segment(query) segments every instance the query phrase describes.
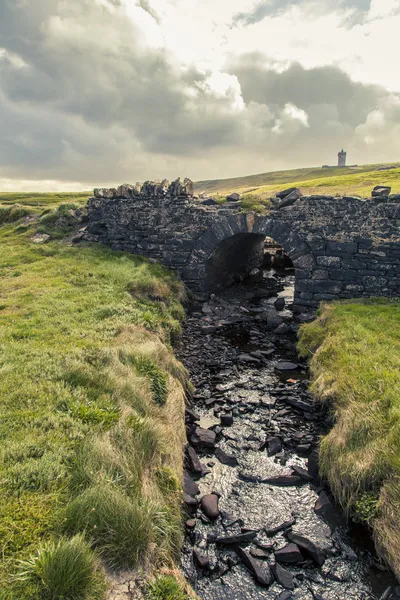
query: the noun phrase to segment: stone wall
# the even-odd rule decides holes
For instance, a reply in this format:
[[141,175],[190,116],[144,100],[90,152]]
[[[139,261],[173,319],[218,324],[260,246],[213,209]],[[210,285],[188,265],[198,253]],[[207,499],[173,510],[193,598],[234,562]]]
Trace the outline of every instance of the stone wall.
[[203,296],[210,292],[218,270],[228,283],[234,276],[232,265],[236,264],[239,271],[250,271],[259,256],[263,236],[269,236],[282,245],[292,260],[296,269],[295,304],[299,310],[316,308],[321,300],[377,296],[400,297],[400,196],[364,200],[350,197],[336,198],[325,196],[302,196],[288,205],[274,204],[267,216],[243,211],[239,202],[229,202],[223,205],[205,205],[203,201],[193,197],[193,188],[188,179],[182,184],[178,181],[171,184],[146,183],[141,189],[136,186],[122,186],[116,190],[95,190],[95,197],[88,201],[89,224],[84,235],[85,240],[105,243],[115,249],[141,254],[158,261],[177,271],[192,291]]

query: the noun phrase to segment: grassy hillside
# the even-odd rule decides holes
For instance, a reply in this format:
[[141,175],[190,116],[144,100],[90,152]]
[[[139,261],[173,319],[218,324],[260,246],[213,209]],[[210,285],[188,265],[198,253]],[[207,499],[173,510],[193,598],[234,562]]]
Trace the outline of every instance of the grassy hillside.
[[400,301],[371,300],[363,302],[340,302],[323,305],[315,322],[301,327],[299,347],[303,355],[311,357],[312,391],[321,400],[331,404],[335,422],[333,429],[321,442],[320,465],[322,474],[326,476],[335,495],[344,508],[372,527],[376,543],[396,573],[400,577],[400,318]]
[[[1,380],[0,419],[0,599],[6,600],[102,599],[106,587],[103,567],[128,568],[138,565],[157,570],[172,566],[182,536],[180,516],[184,401],[185,372],[174,358],[170,346],[181,326],[183,287],[166,269],[133,255],[114,252],[103,247],[75,247],[56,240],[39,246],[30,240],[37,229],[61,234],[64,226],[68,229],[74,204],[60,205],[60,200],[71,199],[71,195],[3,195],[0,210],[0,376]],[[178,585],[168,577],[161,582],[174,590]],[[37,221],[25,213],[33,207]]]
[[[400,164],[395,165],[367,165],[354,168],[350,167],[340,168],[314,168],[283,171],[267,173],[251,176],[224,180],[206,181],[197,182],[195,186],[196,192],[201,192],[222,197],[235,191],[243,195],[243,204],[249,208],[262,207],[268,204],[268,199],[278,191],[293,186],[299,187],[305,195],[310,194],[351,195],[370,196],[372,188],[377,185],[391,185],[393,193],[400,193]],[[379,170],[387,166],[398,167],[388,170]]]

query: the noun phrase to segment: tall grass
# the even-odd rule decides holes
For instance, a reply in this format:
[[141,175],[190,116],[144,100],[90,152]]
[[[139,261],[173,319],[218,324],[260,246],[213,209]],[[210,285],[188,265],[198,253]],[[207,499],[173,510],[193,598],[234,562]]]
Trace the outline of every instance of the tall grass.
[[398,493],[400,486],[400,301],[371,300],[362,302],[340,302],[322,306],[317,321],[301,328],[299,346],[301,354],[311,356],[312,392],[322,401],[329,402],[335,421],[334,429],[321,441],[320,456],[320,467],[322,474],[326,476],[336,497],[346,510],[372,526],[378,544],[396,572],[400,574],[400,497]]
[[88,598],[96,598],[104,589],[103,577],[100,575],[96,559],[89,545],[81,534],[70,539],[62,538],[58,542],[52,541],[41,544],[37,552],[28,559],[20,562],[16,579],[21,582],[30,582],[37,588],[39,596],[42,600],[84,600]]

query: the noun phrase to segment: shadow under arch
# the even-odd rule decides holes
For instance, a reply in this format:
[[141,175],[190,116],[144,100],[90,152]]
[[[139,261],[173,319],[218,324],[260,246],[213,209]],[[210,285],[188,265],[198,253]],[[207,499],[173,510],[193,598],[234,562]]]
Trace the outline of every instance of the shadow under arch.
[[219,271],[221,280],[226,279],[226,285],[233,283],[236,269],[238,275],[250,272],[255,266],[259,266],[263,250],[265,237],[270,237],[281,245],[292,261],[295,269],[295,304],[302,304],[296,289],[296,284],[305,272],[315,269],[316,261],[306,241],[300,238],[291,228],[289,224],[280,222],[273,218],[252,213],[236,213],[220,219],[199,237],[192,252],[188,265],[182,274],[185,279],[190,281],[190,286],[196,292],[204,296],[211,292]]

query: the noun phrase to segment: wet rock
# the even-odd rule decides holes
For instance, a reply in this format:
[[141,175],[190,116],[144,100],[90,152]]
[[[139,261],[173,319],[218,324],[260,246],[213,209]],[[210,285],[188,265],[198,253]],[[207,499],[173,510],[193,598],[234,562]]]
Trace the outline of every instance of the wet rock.
[[186,417],[191,421],[195,422],[200,420],[200,416],[196,413],[189,407],[186,407],[185,412]]
[[237,545],[244,543],[249,543],[253,541],[257,536],[258,532],[256,531],[249,531],[249,532],[227,536],[216,537],[215,543],[218,545],[232,546]]
[[249,483],[259,483],[260,481],[259,477],[256,476],[250,473],[243,472],[239,472],[238,475],[238,479],[239,479],[244,482]]
[[315,504],[314,509],[315,513],[320,516],[324,517],[328,517],[334,513],[335,508],[331,501],[327,495],[326,492],[322,491],[319,496]]
[[233,417],[232,413],[228,413],[221,415],[221,425],[224,426],[224,427],[233,425]]
[[272,572],[268,565],[259,561],[255,559],[246,551],[241,548],[236,548],[235,551],[243,563],[249,571],[259,585],[261,585],[265,587],[269,587],[272,583],[274,579]]
[[252,557],[257,559],[264,560],[269,558],[270,556],[270,551],[257,547],[250,549],[250,553]]
[[299,454],[306,455],[310,453],[311,449],[312,449],[311,444],[299,444],[296,449],[298,453]]
[[274,333],[277,335],[285,335],[289,333],[292,329],[290,326],[284,323],[281,323],[274,331]]
[[196,563],[201,569],[205,569],[210,567],[210,562],[209,557],[203,554],[199,549],[195,548],[194,550],[193,548],[193,556]]
[[275,551],[275,558],[277,562],[289,564],[294,564],[304,562],[304,558],[298,546],[294,543],[290,543],[285,546],[279,550]]
[[285,398],[285,402],[291,406],[300,410],[304,412],[310,412],[312,411],[314,407],[310,404],[301,400],[300,400],[293,398],[287,397],[289,398]]
[[304,480],[304,481],[309,482],[313,481],[313,476],[306,470],[296,465],[293,465],[292,468],[293,472]]
[[277,600],[294,600],[294,598],[293,594],[289,591],[284,591],[278,596]]
[[253,357],[249,354],[248,354],[242,353],[244,354],[240,354],[238,358],[238,362],[258,364],[261,361],[258,359]]
[[307,468],[309,473],[312,478],[317,479],[319,476],[319,453],[317,449],[316,449],[311,452],[311,453],[308,458]]
[[212,325],[203,325],[205,326],[201,326],[201,332],[204,334],[210,334],[214,333],[217,329],[217,327]]
[[216,441],[216,435],[214,431],[197,427],[194,434],[191,438],[192,444],[197,447],[201,446],[205,448],[214,448]]
[[280,297],[274,302],[274,306],[276,310],[281,311],[284,309],[285,305],[285,299],[284,297]]
[[189,507],[193,508],[196,507],[197,507],[198,503],[197,499],[185,493],[184,492],[183,499],[184,503]]
[[274,367],[277,370],[282,372],[286,371],[290,371],[298,369],[299,367],[297,363],[295,363],[287,361],[282,361],[277,363]]
[[322,566],[325,561],[324,551],[320,548],[313,542],[307,538],[297,533],[291,531],[287,533],[287,538],[292,542],[298,546],[305,554],[310,556],[317,565]]
[[204,471],[204,467],[201,463],[199,458],[195,450],[192,446],[188,446],[187,451],[188,465],[191,471],[199,475],[202,475]]
[[199,494],[200,492],[198,485],[193,480],[190,475],[186,472],[184,474],[184,492],[189,496],[193,497]]
[[283,587],[288,590],[294,590],[294,578],[292,574],[278,563],[272,566],[272,570],[278,583]]
[[283,319],[282,318],[279,314],[274,312],[270,312],[268,315],[266,320],[268,325],[272,327],[277,327],[283,323]]
[[203,512],[207,518],[211,520],[215,520],[219,517],[220,513],[218,505],[219,503],[219,497],[215,494],[207,494],[201,498],[200,505]]
[[286,531],[292,528],[292,526],[296,523],[296,519],[292,518],[291,520],[283,523],[273,528],[265,529],[265,532],[268,537],[272,537],[276,535],[281,532]]
[[196,519],[188,519],[185,524],[188,529],[194,529],[196,526]]
[[228,466],[234,467],[238,466],[239,463],[235,456],[227,454],[225,451],[220,448],[216,448],[215,453],[214,453],[216,458],[223,464],[227,465]]
[[304,481],[301,477],[292,475],[282,475],[284,476],[279,476],[265,479],[261,480],[261,483],[264,483],[277,486],[283,487],[296,486],[300,485],[304,483]]
[[267,448],[268,456],[273,456],[279,453],[282,449],[282,445],[281,440],[277,437],[271,437],[266,440],[266,444]]

